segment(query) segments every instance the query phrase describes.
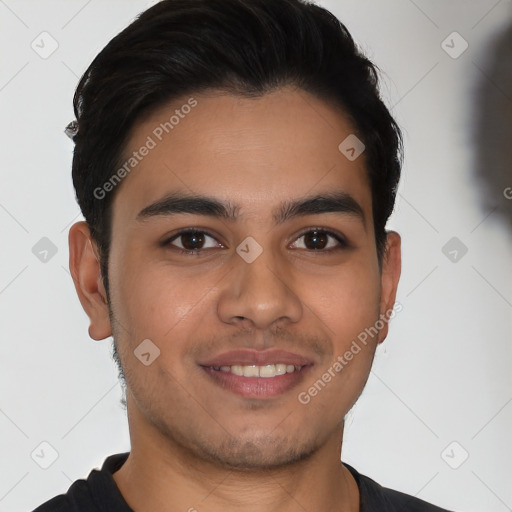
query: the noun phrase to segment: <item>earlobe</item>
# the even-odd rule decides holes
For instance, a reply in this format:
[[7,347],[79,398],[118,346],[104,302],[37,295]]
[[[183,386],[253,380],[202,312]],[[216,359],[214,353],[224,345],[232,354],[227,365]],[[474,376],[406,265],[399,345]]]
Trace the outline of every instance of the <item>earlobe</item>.
[[82,221],[75,224],[70,229],[68,238],[69,246],[69,262],[70,270],[79,299],[90,320],[89,335],[96,340],[102,340],[112,335],[109,313],[108,303],[102,278],[98,250],[95,242],[92,238],[88,224]]
[[381,282],[381,290],[380,317],[383,321],[384,325],[380,331],[378,337],[378,343],[383,342],[387,336],[388,332],[390,314],[392,314],[395,303],[397,289],[401,272],[401,237],[397,232],[391,231],[387,231],[386,248],[382,263]]

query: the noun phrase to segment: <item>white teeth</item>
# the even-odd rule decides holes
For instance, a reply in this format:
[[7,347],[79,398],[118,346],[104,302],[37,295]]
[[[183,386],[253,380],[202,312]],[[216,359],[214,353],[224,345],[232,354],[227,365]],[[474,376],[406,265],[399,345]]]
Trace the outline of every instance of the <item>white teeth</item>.
[[259,370],[259,376],[262,377],[266,378],[273,377],[278,374],[276,369],[276,365],[274,365],[268,364],[270,365],[261,366]]
[[239,376],[243,376],[244,374],[243,366],[239,365],[235,365],[231,366],[231,372]]
[[275,375],[283,375],[287,373],[287,366],[284,364],[276,364],[275,367]]
[[287,373],[291,373],[295,371],[300,371],[301,366],[288,365],[281,363],[276,364],[270,364],[261,366],[251,365],[238,365],[214,367],[215,370],[219,370],[225,372],[230,372],[238,376],[251,377],[271,378],[279,375],[283,375]]
[[259,377],[259,367],[257,366],[243,366],[243,375],[246,377]]

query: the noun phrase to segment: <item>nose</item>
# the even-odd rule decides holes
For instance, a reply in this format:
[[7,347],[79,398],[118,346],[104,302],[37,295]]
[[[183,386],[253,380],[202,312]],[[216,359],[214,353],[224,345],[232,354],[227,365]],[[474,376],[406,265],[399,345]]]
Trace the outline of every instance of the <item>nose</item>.
[[234,254],[235,268],[227,274],[224,284],[224,288],[219,295],[218,306],[218,315],[223,322],[239,326],[242,321],[248,324],[247,327],[264,330],[272,327],[274,323],[297,323],[303,316],[303,306],[295,290],[293,274],[283,261],[270,249],[265,249],[251,264],[243,260],[238,254]]

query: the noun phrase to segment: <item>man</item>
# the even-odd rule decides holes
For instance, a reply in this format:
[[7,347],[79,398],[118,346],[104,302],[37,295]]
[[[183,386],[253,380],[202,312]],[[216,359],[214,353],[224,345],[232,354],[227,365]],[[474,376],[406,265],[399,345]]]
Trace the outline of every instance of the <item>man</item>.
[[73,178],[78,200],[86,221],[75,224],[69,233],[70,267],[80,301],[90,319],[89,335],[96,341],[113,335],[116,359],[124,385],[131,440],[131,453],[112,455],[85,480],[76,481],[66,493],[39,507],[36,511],[278,511],[442,511],[437,506],[383,487],[340,460],[344,417],[360,395],[367,380],[377,345],[385,340],[393,313],[401,266],[400,235],[384,228],[393,208],[402,160],[400,130],[379,98],[376,68],[359,52],[346,28],[325,9],[299,0],[165,0],[145,12],[98,54],[78,85],[74,101],[77,120],[67,130],[75,142]]

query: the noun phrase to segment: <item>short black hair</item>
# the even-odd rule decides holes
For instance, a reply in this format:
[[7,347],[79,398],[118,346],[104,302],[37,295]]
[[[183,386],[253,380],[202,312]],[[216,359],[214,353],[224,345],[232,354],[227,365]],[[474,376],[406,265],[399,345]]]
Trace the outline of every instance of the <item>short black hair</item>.
[[380,266],[385,248],[386,238],[385,225],[393,209],[403,161],[402,135],[400,129],[381,99],[377,67],[360,51],[346,27],[328,10],[304,0],[163,0],[144,12],[124,30],[111,40],[92,62],[80,80],[74,96],[74,108],[78,129],[73,139],[75,143],[72,172],[78,203],[99,249],[103,281],[108,295],[108,258],[111,236],[111,204],[118,187],[99,197],[95,191],[109,181],[120,165],[130,132],[136,122],[162,105],[184,95],[216,90],[247,97],[258,97],[288,85],[297,87],[332,105],[342,109],[365,147],[367,170],[371,190],[376,246]]

